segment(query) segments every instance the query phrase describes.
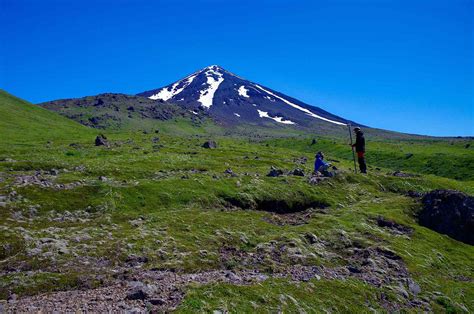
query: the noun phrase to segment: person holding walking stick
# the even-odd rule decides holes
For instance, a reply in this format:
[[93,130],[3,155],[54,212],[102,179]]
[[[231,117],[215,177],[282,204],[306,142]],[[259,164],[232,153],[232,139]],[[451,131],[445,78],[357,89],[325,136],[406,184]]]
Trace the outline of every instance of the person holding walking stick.
[[367,172],[367,168],[365,158],[365,139],[364,134],[361,129],[360,127],[354,127],[354,132],[356,136],[356,141],[355,143],[351,145],[356,150],[360,172],[366,174]]

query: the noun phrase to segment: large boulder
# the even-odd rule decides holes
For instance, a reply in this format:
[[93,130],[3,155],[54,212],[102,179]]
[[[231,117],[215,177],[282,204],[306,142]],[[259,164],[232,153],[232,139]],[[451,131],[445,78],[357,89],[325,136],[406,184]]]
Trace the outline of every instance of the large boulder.
[[277,177],[283,175],[283,171],[280,169],[275,168],[277,167],[271,166],[270,172],[266,175],[269,177]]
[[305,176],[304,170],[301,169],[301,168],[297,168],[291,171],[290,172],[291,175],[298,176]]
[[217,148],[217,143],[215,141],[211,140],[207,141],[201,146],[204,148],[210,149],[214,149]]
[[100,134],[96,137],[95,142],[95,146],[104,146],[108,147],[109,145],[109,143],[107,139],[103,134]]
[[422,197],[423,208],[419,215],[419,223],[424,226],[440,233],[445,234],[455,239],[469,244],[474,246],[474,197],[458,191],[448,190],[433,190]]

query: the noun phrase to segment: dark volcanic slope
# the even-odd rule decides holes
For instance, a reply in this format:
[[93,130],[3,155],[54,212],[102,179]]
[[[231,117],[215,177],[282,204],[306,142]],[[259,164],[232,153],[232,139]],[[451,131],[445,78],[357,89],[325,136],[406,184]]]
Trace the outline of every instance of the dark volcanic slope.
[[79,122],[85,125],[97,128],[140,128],[147,125],[146,121],[167,120],[182,117],[191,119],[196,122],[200,121],[203,117],[194,114],[188,110],[184,109],[179,106],[165,102],[162,100],[154,100],[144,97],[121,94],[106,93],[94,96],[90,96],[74,99],[65,99],[52,101],[38,104],[50,110],[56,111],[63,115]]
[[218,121],[230,123],[241,123],[286,125],[312,127],[316,125],[327,124],[337,127],[341,127],[348,123],[357,124],[332,114],[320,108],[308,105],[300,101],[263,86],[241,78],[230,72],[218,66],[214,65],[205,68],[188,76],[181,80],[162,88],[148,91],[137,94],[152,99],[159,99],[175,103],[185,108],[198,112],[207,112]]

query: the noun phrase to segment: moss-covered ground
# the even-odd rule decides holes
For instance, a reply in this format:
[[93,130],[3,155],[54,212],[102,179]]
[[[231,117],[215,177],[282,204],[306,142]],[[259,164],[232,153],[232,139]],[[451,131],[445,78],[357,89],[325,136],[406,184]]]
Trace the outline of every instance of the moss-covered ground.
[[[257,269],[266,274],[276,273],[291,265],[345,267],[353,263],[347,253],[347,248],[383,247],[400,257],[412,278],[422,289],[417,296],[437,312],[474,312],[474,248],[418,225],[415,218],[420,206],[418,199],[407,196],[408,191],[425,192],[438,188],[453,189],[474,195],[474,151],[467,139],[433,140],[387,140],[367,138],[369,175],[353,174],[352,154],[345,139],[312,136],[262,140],[214,135],[202,127],[158,125],[159,132],[105,132],[111,147],[95,147],[94,138],[99,132],[58,119],[59,131],[52,124],[47,130],[41,129],[41,120],[34,127],[42,130],[36,133],[28,127],[19,128],[18,132],[7,131],[9,124],[0,124],[7,135],[0,140],[0,191],[4,204],[0,209],[0,298],[7,298],[8,294],[31,295],[49,291],[96,287],[107,283],[114,275],[108,271],[118,267],[128,267],[130,256],[147,257],[142,268],[171,270],[181,273],[220,269]],[[189,287],[177,311],[188,312],[221,310],[235,312],[317,312],[328,311],[361,312],[386,309],[383,299],[399,302],[402,310],[414,310],[409,301],[415,297],[410,293],[406,298],[400,297],[399,286],[376,287],[356,278],[297,281],[286,278],[271,278],[258,284],[242,285],[219,283]],[[322,150],[338,169],[337,176],[313,186],[308,181],[315,152]],[[242,263],[246,257],[257,254],[270,243],[288,249],[275,258],[268,255],[256,262]],[[288,211],[304,209],[311,214],[298,223],[287,222],[287,216],[272,213],[272,207],[282,207]],[[395,233],[376,224],[379,216],[409,228],[410,234]],[[208,138],[217,141],[218,149],[205,149],[200,146]],[[285,176],[266,177],[272,166],[284,170]],[[306,172],[305,178],[285,173],[300,167]],[[318,246],[307,242],[307,234],[313,235],[324,245]],[[391,175],[396,169],[415,175],[411,177],[398,177]],[[239,256],[223,256],[224,247],[240,252]]]

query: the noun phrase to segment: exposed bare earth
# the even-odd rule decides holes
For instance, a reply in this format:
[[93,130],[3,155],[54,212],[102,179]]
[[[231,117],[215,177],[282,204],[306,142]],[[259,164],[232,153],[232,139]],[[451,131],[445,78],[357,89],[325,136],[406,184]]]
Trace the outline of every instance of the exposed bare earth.
[[[313,279],[344,280],[350,278],[357,278],[375,287],[387,285],[398,287],[398,293],[406,298],[405,306],[424,311],[430,311],[429,304],[415,296],[420,292],[420,287],[411,279],[402,260],[396,255],[389,251],[378,248],[352,249],[352,266],[330,268],[324,267],[296,265],[288,267],[283,271],[271,274],[264,274],[257,270],[235,271],[220,270],[188,274],[180,274],[169,271],[137,270],[133,271],[122,269],[117,271],[115,282],[107,286],[94,289],[66,291],[21,298],[17,300],[15,296],[2,305],[3,309],[10,313],[15,312],[74,312],[78,311],[91,312],[117,311],[122,312],[170,311],[177,307],[185,295],[187,287],[191,284],[229,283],[237,285],[250,285],[273,278],[287,278],[295,282],[306,282]],[[391,311],[400,309],[401,304],[385,299],[382,294],[380,301],[387,310]]]

